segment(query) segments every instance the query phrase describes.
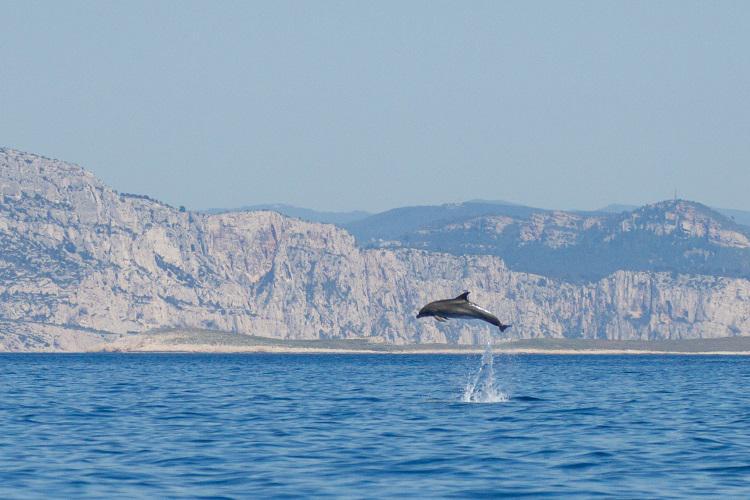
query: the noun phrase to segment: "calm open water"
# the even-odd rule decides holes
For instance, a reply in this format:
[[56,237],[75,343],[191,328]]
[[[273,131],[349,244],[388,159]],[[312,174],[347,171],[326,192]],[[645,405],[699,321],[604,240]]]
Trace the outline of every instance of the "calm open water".
[[177,497],[215,496],[238,497],[276,496],[415,497],[550,496],[692,497],[700,495],[750,496],[750,357],[652,356],[496,356],[494,366],[497,383],[510,397],[506,403],[461,403],[463,389],[478,370],[480,356],[340,355],[166,355],[162,354],[28,355],[0,355],[0,497]]

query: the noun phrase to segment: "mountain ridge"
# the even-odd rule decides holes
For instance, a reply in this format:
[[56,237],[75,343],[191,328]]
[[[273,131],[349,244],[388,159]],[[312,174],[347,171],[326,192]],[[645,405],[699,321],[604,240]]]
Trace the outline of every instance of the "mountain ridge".
[[[580,214],[612,213],[631,212],[645,206],[652,205],[657,202],[644,205],[612,204],[593,210],[568,209],[545,209],[519,203],[497,200],[472,199],[459,203],[447,203],[436,205],[420,205],[397,207],[376,213],[359,210],[347,211],[323,211],[282,203],[273,203],[250,205],[230,209],[220,208],[213,208],[199,211],[205,213],[212,214],[255,211],[274,211],[283,215],[309,221],[335,224],[345,228],[350,224],[354,224],[371,217],[383,216],[393,211],[424,210],[432,210],[470,205],[482,205],[488,207],[484,209],[489,213],[493,212],[498,207],[513,207],[519,210],[524,210],[542,212],[560,212]],[[708,207],[739,224],[750,227],[750,211],[732,209]]]
[[515,205],[464,204],[448,207],[421,207],[392,210],[345,226],[364,248],[416,248],[459,255],[470,254],[487,254],[501,256],[512,269],[540,274],[577,283],[596,281],[619,269],[635,271],[663,271],[693,274],[704,274],[746,278],[750,277],[750,229],[700,203],[683,200],[667,200],[626,212],[577,212],[539,209]]
[[443,326],[415,319],[416,310],[428,301],[471,290],[475,300],[512,325],[508,338],[565,338],[641,339],[714,338],[750,333],[750,283],[748,279],[663,272],[618,271],[590,283],[576,283],[513,269],[499,256],[477,254],[457,255],[414,248],[362,248],[348,232],[329,224],[311,223],[269,212],[206,214],[180,210],[147,197],[117,193],[79,166],[13,150],[0,150],[0,328],[0,348],[69,349],[75,339],[92,339],[100,331],[120,334],[145,332],[161,328],[196,328],[287,339],[370,338],[389,343],[478,343],[497,332],[479,323],[451,321]]
[[202,211],[208,214],[216,214],[236,212],[273,211],[289,217],[292,217],[311,222],[330,223],[328,224],[342,225],[368,217],[373,214],[363,211],[336,212],[334,211],[322,211],[299,207],[292,205],[281,203],[274,203],[272,204],[261,204],[244,206],[234,209],[210,209]]

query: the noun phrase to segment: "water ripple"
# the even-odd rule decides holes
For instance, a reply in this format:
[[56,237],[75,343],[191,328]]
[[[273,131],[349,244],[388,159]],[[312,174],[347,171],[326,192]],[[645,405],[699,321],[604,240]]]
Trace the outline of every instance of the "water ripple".
[[[699,496],[743,497],[750,488],[750,433],[745,388],[750,377],[750,366],[745,358],[650,356],[495,356],[478,378],[479,356],[309,356],[135,355],[0,355],[0,498],[90,497],[188,497],[204,498],[332,496],[429,497],[652,497],[689,498]],[[502,404],[465,404],[466,380],[473,384],[469,402],[488,394],[509,394]]]

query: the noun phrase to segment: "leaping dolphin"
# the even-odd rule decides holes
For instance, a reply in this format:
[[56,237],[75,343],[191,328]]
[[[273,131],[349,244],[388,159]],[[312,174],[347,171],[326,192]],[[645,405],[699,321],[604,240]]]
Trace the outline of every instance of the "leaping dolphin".
[[498,327],[501,332],[504,331],[512,325],[502,324],[499,319],[488,311],[468,300],[468,296],[470,292],[467,291],[452,299],[433,301],[422,307],[416,318],[428,317],[432,316],[438,321],[442,322],[447,321],[447,318],[455,318],[478,319],[488,322]]

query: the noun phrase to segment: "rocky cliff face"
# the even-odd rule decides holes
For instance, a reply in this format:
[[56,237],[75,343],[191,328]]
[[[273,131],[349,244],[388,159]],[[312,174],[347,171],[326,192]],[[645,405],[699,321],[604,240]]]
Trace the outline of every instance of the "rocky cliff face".
[[[21,321],[113,332],[138,332],[165,327],[203,328],[282,338],[326,338],[377,337],[390,342],[475,342],[493,330],[481,323],[451,321],[441,325],[415,318],[416,311],[427,301],[471,290],[473,299],[515,326],[507,332],[516,337],[571,337],[631,339],[717,337],[750,333],[750,281],[740,278],[687,275],[658,272],[616,272],[593,283],[577,284],[509,269],[499,257],[484,255],[461,256],[410,249],[360,249],[350,234],[331,225],[309,223],[268,212],[207,215],[181,211],[146,197],[116,193],[78,166],[2,148],[0,158],[0,318],[10,325]],[[728,239],[731,245],[744,243],[708,228],[709,237]],[[588,224],[565,219],[557,222],[557,226]],[[564,245],[567,235],[555,235],[556,244]]]

